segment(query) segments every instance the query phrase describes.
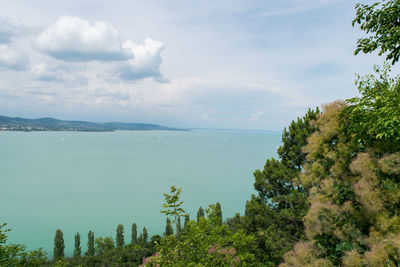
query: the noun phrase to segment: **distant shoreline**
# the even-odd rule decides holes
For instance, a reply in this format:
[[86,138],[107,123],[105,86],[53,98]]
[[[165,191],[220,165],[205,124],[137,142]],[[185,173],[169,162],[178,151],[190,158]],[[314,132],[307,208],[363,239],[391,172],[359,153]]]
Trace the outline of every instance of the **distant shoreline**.
[[83,121],[72,121],[60,120],[52,118],[26,119],[27,118],[14,117],[0,116],[0,131],[20,131],[24,132],[43,131],[55,131],[78,132],[112,132],[118,130],[141,131],[152,131],[156,130],[173,131],[191,131],[188,129],[184,129],[168,127],[156,124],[142,123],[130,123],[114,122],[98,123]]

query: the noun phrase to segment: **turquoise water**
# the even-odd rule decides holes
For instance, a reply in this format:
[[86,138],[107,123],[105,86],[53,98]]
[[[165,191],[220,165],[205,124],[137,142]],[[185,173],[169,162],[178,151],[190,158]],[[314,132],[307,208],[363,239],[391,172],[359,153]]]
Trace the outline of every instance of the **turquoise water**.
[[165,216],[159,212],[164,199],[162,193],[169,191],[170,185],[177,185],[183,188],[182,198],[185,208],[194,220],[199,205],[205,207],[217,201],[221,203],[224,218],[232,216],[237,212],[244,212],[245,203],[253,192],[253,170],[263,168],[266,158],[276,156],[276,149],[280,143],[280,132],[246,131],[227,131],[195,130],[187,132],[163,131],[121,131],[106,133],[46,132],[0,132],[0,223],[7,222],[12,230],[9,234],[9,241],[16,243],[25,243],[29,249],[41,247],[47,250],[52,258],[53,237],[57,228],[62,229],[66,246],[66,254],[71,256],[73,249],[73,239],[76,232],[81,234],[82,249],[86,252],[87,232],[92,229],[97,236],[115,235],[117,224],[123,224],[125,228],[125,242],[129,242],[131,225],[135,221],[139,229],[147,228],[150,235],[163,233],[165,225]]

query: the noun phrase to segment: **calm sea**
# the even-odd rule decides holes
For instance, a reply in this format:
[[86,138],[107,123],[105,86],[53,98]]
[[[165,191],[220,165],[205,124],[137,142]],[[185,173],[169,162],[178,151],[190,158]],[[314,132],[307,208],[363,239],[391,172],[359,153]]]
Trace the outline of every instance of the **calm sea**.
[[182,198],[185,208],[194,220],[199,205],[205,207],[217,201],[221,203],[224,218],[232,216],[237,212],[243,213],[246,201],[253,192],[253,170],[262,168],[267,158],[276,156],[276,150],[280,143],[280,132],[192,130],[187,132],[169,131],[121,131],[106,133],[46,132],[0,132],[0,224],[6,221],[12,230],[9,234],[9,242],[24,243],[30,249],[41,247],[47,250],[52,258],[53,237],[57,228],[62,229],[66,246],[66,255],[72,255],[74,234],[80,232],[82,250],[86,252],[87,232],[92,229],[96,236],[115,236],[115,231],[118,224],[123,224],[125,228],[125,242],[129,242],[131,225],[135,221],[140,231],[145,225],[150,235],[163,233],[165,226],[165,216],[159,212],[164,199],[162,193],[167,192],[172,184],[183,188]]

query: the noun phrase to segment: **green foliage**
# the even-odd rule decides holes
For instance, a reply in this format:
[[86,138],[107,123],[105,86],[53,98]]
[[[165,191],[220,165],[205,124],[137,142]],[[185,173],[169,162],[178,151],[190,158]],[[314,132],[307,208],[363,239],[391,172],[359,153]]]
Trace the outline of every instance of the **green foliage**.
[[135,267],[139,266],[142,262],[142,259],[150,256],[154,254],[155,250],[152,244],[148,244],[137,245],[133,246],[130,244],[122,248],[118,247],[104,252],[104,253],[93,256],[89,256],[69,259],[67,262],[69,266],[86,266],[91,267],[112,266]]
[[307,140],[314,131],[319,127],[314,123],[320,114],[318,107],[316,111],[308,110],[305,116],[294,121],[289,125],[288,129],[284,129],[282,135],[282,146],[279,147],[278,152],[280,160],[274,159],[268,159],[263,170],[256,170],[254,173],[255,181],[254,186],[258,193],[258,196],[252,196],[250,200],[246,203],[245,215],[241,218],[239,214],[227,221],[232,229],[243,229],[249,234],[254,234],[256,237],[256,242],[258,249],[257,257],[260,262],[267,266],[274,266],[280,263],[285,252],[291,249],[297,241],[304,238],[304,225],[302,218],[306,213],[308,208],[307,197],[308,191],[299,181],[299,177],[303,171],[304,164],[306,163],[306,154],[302,151],[302,147],[307,144]]
[[260,200],[264,202],[272,208],[275,209],[279,209],[283,208],[289,204],[285,201],[285,197],[293,191],[295,190],[295,184],[293,180],[298,174],[298,170],[289,167],[283,163],[278,160],[272,158],[267,160],[264,169],[261,171],[257,169],[254,173],[255,181],[254,186],[258,193]]
[[305,153],[302,152],[302,148],[307,144],[307,139],[316,129],[316,125],[312,122],[317,119],[317,114],[321,113],[320,112],[318,106],[315,111],[309,109],[306,114],[306,115],[301,118],[299,118],[295,121],[292,121],[288,128],[283,130],[282,137],[282,145],[278,149],[278,154],[283,164],[290,169],[295,169],[300,172],[305,162]]
[[64,258],[62,259],[61,259],[55,262],[55,263],[54,267],[66,267],[68,266],[67,263]]
[[181,219],[180,215],[177,219],[176,228],[176,233],[178,237],[182,232]]
[[116,246],[119,247],[123,247],[124,245],[124,228],[122,224],[120,224],[117,226],[116,235]]
[[176,223],[176,220],[178,216],[183,216],[185,215],[185,211],[181,206],[183,203],[183,201],[180,201],[180,195],[182,191],[182,189],[175,186],[171,186],[170,190],[170,194],[168,194],[164,193],[166,203],[161,206],[166,210],[164,210],[160,212],[166,214],[166,216],[172,216],[174,220],[173,223]]
[[19,261],[19,257],[24,255],[23,254],[25,249],[25,246],[16,244],[6,244],[8,237],[6,233],[12,229],[3,229],[8,225],[5,223],[1,225],[0,226],[0,266],[11,266],[16,265]]
[[166,229],[164,235],[172,235],[173,233],[173,228],[169,216],[172,216],[173,220],[172,223],[176,225],[175,226],[178,236],[179,235],[181,231],[180,217],[182,216],[186,216],[185,210],[182,207],[183,201],[180,200],[180,195],[182,191],[182,189],[175,186],[171,186],[170,190],[170,194],[168,194],[164,193],[165,199],[165,203],[161,206],[166,210],[164,210],[160,212],[163,213],[167,216]]
[[[219,202],[216,202],[216,204],[212,204],[208,206],[210,207],[206,210],[207,215],[208,213],[209,220],[213,220],[213,222],[217,225],[221,225],[222,223],[222,211],[221,206]],[[205,216],[203,216],[199,218],[203,218]]]
[[148,232],[145,226],[143,229],[142,238],[142,242],[146,243],[148,238]]
[[[143,240],[143,234],[147,240],[147,231],[144,227],[144,233],[141,234],[140,240],[135,244],[129,244],[125,246],[116,246],[112,237],[99,237],[94,240],[95,247],[94,248],[95,252],[94,255],[88,255],[88,253],[82,257],[78,257],[66,258],[60,261],[61,266],[87,266],[91,267],[112,266],[137,267],[142,263],[142,259],[150,256],[155,253],[155,242],[159,241],[162,237],[156,236],[152,237],[152,242],[148,243]],[[94,234],[90,231],[90,236],[94,238]],[[54,266],[55,262],[50,265],[44,265],[47,266]]]
[[150,240],[151,240],[151,244],[154,246],[159,243],[162,238],[161,236],[157,234],[157,235],[152,236]]
[[[302,184],[309,184],[309,193],[308,200],[310,207],[304,217],[306,241],[296,244],[295,249],[285,254],[285,263],[281,267],[298,266],[400,266],[400,213],[399,188],[400,174],[396,162],[400,162],[400,153],[393,153],[394,148],[398,147],[398,141],[394,138],[388,138],[377,140],[361,130],[361,136],[348,128],[355,126],[354,113],[351,113],[344,103],[336,102],[325,106],[322,115],[317,122],[319,130],[310,137],[307,145],[304,150],[307,151],[307,163],[304,167],[305,171],[300,178]],[[363,121],[370,124],[369,128],[374,128],[378,122],[373,120],[368,112],[374,112],[372,108],[367,108],[365,112],[357,113],[357,121]],[[353,146],[359,142],[361,137],[362,146]]]
[[360,29],[366,32],[369,36],[358,40],[355,54],[357,54],[361,51],[365,53],[369,53],[378,49],[379,49],[378,55],[381,55],[387,52],[386,60],[392,60],[392,64],[394,64],[399,60],[400,54],[400,23],[399,19],[400,15],[400,0],[390,0],[388,1],[382,1],[372,4],[356,4],[356,16],[353,22],[353,26],[357,24],[360,25]]
[[105,237],[99,237],[95,239],[95,251],[97,255],[102,254],[106,252],[110,251],[115,248],[113,238],[109,236]]
[[174,235],[173,234],[173,230],[172,226],[171,221],[168,216],[166,219],[166,226],[164,236]]
[[65,245],[64,246],[63,232],[59,229],[57,229],[56,232],[54,240],[54,256],[53,256],[55,260],[60,260],[64,258],[65,257],[64,253]]
[[143,233],[141,233],[138,238],[138,244],[143,244]]
[[362,97],[355,97],[347,100],[351,105],[347,108],[348,115],[346,127],[348,128],[350,133],[356,135],[357,142],[363,147],[370,146],[376,144],[388,152],[398,150],[400,146],[400,81],[399,77],[390,79],[389,74],[390,69],[387,65],[382,69],[376,66],[375,67],[376,76],[370,75],[363,77],[358,77],[356,84]]
[[7,225],[7,223],[3,223],[5,224],[0,225],[0,245],[4,245],[7,241],[8,237],[6,233],[10,231],[12,229],[4,229]]
[[80,235],[78,232],[75,236],[74,251],[73,253],[74,257],[80,257],[81,255],[80,237]]
[[87,249],[86,255],[90,256],[94,256],[95,255],[94,234],[92,231],[89,231],[88,234],[88,251]]
[[219,224],[219,219],[215,214],[219,213],[215,209],[215,205],[211,205],[207,212],[208,218],[200,217],[198,222],[192,221],[188,222],[185,230],[179,238],[174,235],[165,236],[157,247],[158,255],[152,258],[146,266],[157,266],[154,264],[160,264],[160,266],[260,266],[255,262],[254,247],[254,237],[250,235],[246,235],[242,230],[235,232],[231,231],[226,224]]
[[201,221],[200,220],[200,218],[204,217],[205,215],[204,209],[200,206],[197,213],[197,222]]
[[46,263],[47,259],[47,253],[41,248],[34,250],[30,251],[26,251],[26,247],[24,245],[14,244],[7,244],[8,237],[6,233],[12,229],[4,229],[8,225],[5,223],[0,225],[0,266],[33,266],[31,267],[42,266]]
[[218,220],[218,224],[222,224],[223,220],[222,214],[222,210],[221,206],[219,202],[216,202],[215,207],[215,214],[216,212],[215,216]]
[[137,227],[136,223],[134,223],[132,224],[131,237],[131,243],[132,245],[137,244]]
[[150,256],[154,253],[154,249],[147,248],[143,247],[127,247],[125,248],[116,248],[99,255],[87,260],[84,266],[122,266],[126,267],[130,266],[135,267],[139,266],[142,262],[142,259]]
[[184,229],[186,229],[187,225],[190,220],[190,215],[188,214],[183,217],[185,217],[184,224]]
[[26,252],[23,252],[20,258],[19,266],[25,266],[36,267],[43,266],[47,261],[47,252],[46,252],[41,248],[39,248],[39,249]]

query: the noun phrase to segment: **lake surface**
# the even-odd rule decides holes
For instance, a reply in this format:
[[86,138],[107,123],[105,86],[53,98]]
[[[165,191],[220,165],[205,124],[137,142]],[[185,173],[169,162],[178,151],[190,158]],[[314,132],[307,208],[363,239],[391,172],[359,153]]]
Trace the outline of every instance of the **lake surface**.
[[149,236],[163,233],[165,226],[165,216],[159,212],[164,199],[162,193],[167,192],[172,184],[183,188],[182,198],[186,211],[190,213],[191,219],[195,219],[199,206],[205,207],[218,201],[221,203],[224,219],[232,216],[237,212],[243,213],[246,201],[253,192],[253,171],[263,167],[267,158],[276,156],[276,149],[280,144],[281,134],[277,132],[253,131],[236,131],[195,130],[187,132],[169,131],[120,131],[104,133],[62,132],[0,132],[0,224],[6,221],[12,230],[9,234],[9,242],[24,243],[30,249],[42,247],[49,252],[48,256],[52,257],[53,240],[56,229],[62,229],[66,246],[66,255],[71,256],[73,249],[73,240],[76,232],[81,233],[81,244],[83,253],[87,250],[87,232],[92,229],[96,236],[115,236],[117,224],[123,224],[125,228],[125,243],[130,241],[132,223],[136,222],[139,233],[144,226],[149,230]]

